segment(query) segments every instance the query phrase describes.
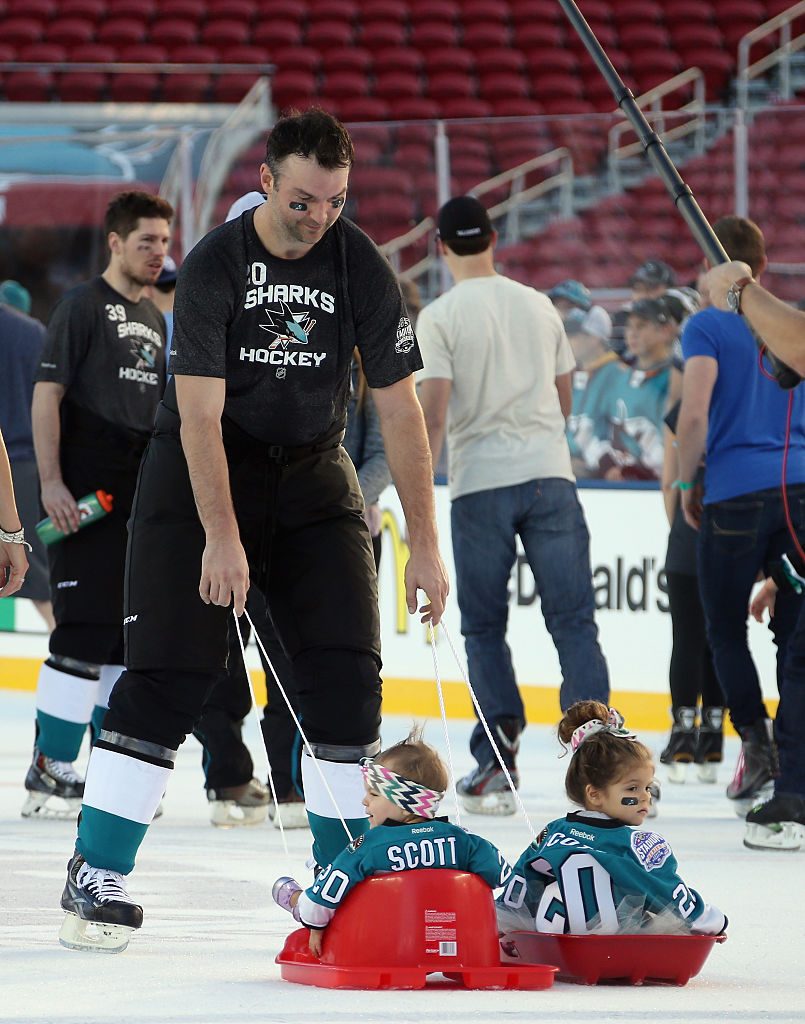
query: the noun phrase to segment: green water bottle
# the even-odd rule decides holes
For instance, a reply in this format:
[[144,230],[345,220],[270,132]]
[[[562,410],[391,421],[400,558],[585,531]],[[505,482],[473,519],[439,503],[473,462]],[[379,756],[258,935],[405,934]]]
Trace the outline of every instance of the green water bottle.
[[[79,529],[83,528],[108,514],[113,509],[113,496],[102,490],[98,490],[82,497],[77,503],[79,516]],[[49,516],[38,523],[35,528],[38,535],[43,544],[50,545],[63,540],[72,535],[63,533],[56,528]]]

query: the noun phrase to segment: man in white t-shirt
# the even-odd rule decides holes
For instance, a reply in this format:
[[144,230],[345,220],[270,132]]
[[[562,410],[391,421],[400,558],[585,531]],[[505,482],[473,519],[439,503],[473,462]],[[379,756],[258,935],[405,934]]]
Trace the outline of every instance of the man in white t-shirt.
[[[504,762],[518,785],[515,760],[525,716],[506,639],[509,582],[519,535],[541,597],[543,615],[559,655],[563,679],[559,696],[563,710],[579,699],[609,700],[608,668],[598,645],[589,554],[589,535],[577,495],[564,424],[571,407],[571,374],[576,364],[560,318],[547,296],[496,273],[493,260],[497,235],[482,204],[472,196],[451,199],[438,213],[439,251],[454,279],[454,287],[421,311],[416,329],[425,366],[418,376],[432,453],[440,451],[447,428],[452,537],[458,597],[470,679]],[[513,814],[516,804],[481,723],[476,725],[469,748],[479,765],[457,785],[466,810],[489,814]]]

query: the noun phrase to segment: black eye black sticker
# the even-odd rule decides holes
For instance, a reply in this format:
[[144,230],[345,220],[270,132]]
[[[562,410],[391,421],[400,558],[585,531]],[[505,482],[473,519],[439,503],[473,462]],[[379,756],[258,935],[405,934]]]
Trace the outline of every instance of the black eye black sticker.
[[289,209],[299,212],[307,211],[308,207],[307,203],[301,202],[289,202]]

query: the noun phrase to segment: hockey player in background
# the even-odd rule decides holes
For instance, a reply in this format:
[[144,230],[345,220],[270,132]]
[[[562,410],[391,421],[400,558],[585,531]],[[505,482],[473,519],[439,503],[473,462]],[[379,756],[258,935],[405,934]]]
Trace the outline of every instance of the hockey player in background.
[[654,774],[651,751],[623,726],[623,717],[599,702],[585,701],[572,705],[559,724],[559,738],[574,750],[566,776],[566,795],[582,808],[550,823],[520,857],[509,882],[497,903],[499,926],[503,932],[532,928],[539,932],[576,934],[651,931],[689,931],[702,934],[722,934],[727,928],[727,917],[681,880],[670,845],[664,837],[644,827],[651,802],[650,788]]
[[276,902],[310,930],[310,949],[317,956],[321,956],[323,932],[349,892],[362,880],[376,874],[387,874],[420,868],[443,868],[468,871],[479,875],[493,890],[506,883],[512,868],[493,844],[436,815],[449,780],[447,769],[436,751],[421,740],[421,730],[414,728],[407,738],[379,754],[374,760],[364,759],[362,766],[366,794],[363,801],[368,816],[370,831],[358,837],[319,874],[311,887],[304,891],[292,877],[281,877],[274,884],[273,895]]

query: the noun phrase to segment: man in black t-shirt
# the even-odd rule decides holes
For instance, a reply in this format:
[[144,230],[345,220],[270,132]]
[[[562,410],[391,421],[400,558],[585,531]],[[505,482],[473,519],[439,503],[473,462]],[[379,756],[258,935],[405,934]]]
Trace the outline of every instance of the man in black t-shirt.
[[[36,376],[32,410],[33,436],[44,510],[65,537],[47,548],[55,628],[50,636],[49,655],[40,672],[37,691],[37,737],[34,758],[25,780],[27,795],[23,817],[76,817],[84,784],[73,768],[88,722],[102,718],[109,693],[123,666],[123,581],[128,520],[139,465],[165,385],[165,319],[142,291],[159,277],[169,242],[172,207],[165,200],[144,192],[132,191],[118,194],[107,207],[104,228],[111,255],[104,274],[69,292],[54,308]],[[81,499],[99,490],[113,495],[113,511],[79,531],[79,522],[87,510]]]
[[[322,110],[281,118],[270,134],[260,176],[267,202],[210,232],[188,255],[179,274],[174,312],[172,374],[143,463],[132,516],[127,561],[125,624],[127,670],[115,687],[89,769],[77,843],[61,905],[68,913],[59,939],[74,948],[124,949],[143,915],[125,891],[125,880],[168,781],[178,748],[197,720],[206,696],[226,662],[228,621],[243,610],[249,585],[265,594],[273,622],[292,662],[303,726],[315,758],[304,757],[304,786],[317,864],[329,863],[350,835],[366,830],[360,759],[379,752],[381,685],[376,573],[357,475],[341,443],[349,394],[351,355],[356,344],[381,419],[388,460],[406,514],[412,553],[405,572],[408,609],[416,611],[418,588],[427,594],[421,619],[439,623],[449,587],[437,545],[430,454],[412,373],[422,366],[415,337],[393,271],[371,241],[341,214],[354,152],[344,126]],[[101,940],[88,937],[86,921],[104,924]]]

